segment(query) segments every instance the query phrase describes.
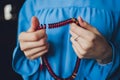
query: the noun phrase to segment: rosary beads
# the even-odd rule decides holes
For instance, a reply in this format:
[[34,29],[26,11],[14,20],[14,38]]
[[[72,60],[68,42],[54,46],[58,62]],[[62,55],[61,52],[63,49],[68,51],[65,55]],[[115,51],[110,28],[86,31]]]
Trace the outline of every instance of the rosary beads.
[[[48,71],[52,77],[56,80],[74,80],[76,78],[77,74],[80,64],[80,58],[79,60],[78,56],[76,62],[75,67],[72,73],[69,77],[65,78],[62,78],[56,75],[52,69],[46,57],[46,55],[45,55],[41,57],[43,59],[41,59],[45,65]],[[70,19],[56,23],[48,24],[48,29],[58,28],[68,24],[74,23],[78,25],[79,25],[79,21],[78,23],[77,19],[73,18],[70,18]],[[41,24],[37,29],[37,30],[46,29],[47,28],[45,23],[44,25]],[[42,70],[43,66],[44,65],[40,65],[40,69]]]
[[[78,23],[77,19],[73,18],[69,18],[71,19],[67,19],[67,20],[56,23],[48,24],[48,27],[49,29],[58,28],[71,23],[75,23],[75,24],[79,25],[79,21]],[[42,24],[37,28],[40,29],[46,29],[47,28],[45,23],[44,25]]]

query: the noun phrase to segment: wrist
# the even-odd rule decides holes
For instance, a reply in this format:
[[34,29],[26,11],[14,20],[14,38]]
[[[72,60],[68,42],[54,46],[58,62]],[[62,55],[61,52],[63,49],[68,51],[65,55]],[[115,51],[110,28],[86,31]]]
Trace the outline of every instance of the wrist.
[[105,55],[102,55],[100,59],[96,59],[98,63],[102,64],[106,64],[111,62],[112,60],[112,48],[110,46],[108,49],[107,48],[103,54]]
[[112,60],[112,56],[107,56],[106,58],[102,59],[97,59],[97,62],[101,64],[106,64],[111,62]]

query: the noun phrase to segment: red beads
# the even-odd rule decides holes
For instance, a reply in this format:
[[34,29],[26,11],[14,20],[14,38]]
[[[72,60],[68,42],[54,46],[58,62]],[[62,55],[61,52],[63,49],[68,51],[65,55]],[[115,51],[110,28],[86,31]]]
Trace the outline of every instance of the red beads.
[[[80,64],[80,60],[77,56],[77,58],[74,70],[72,74],[70,74],[72,75],[67,78],[62,78],[56,75],[53,71],[46,57],[44,56],[42,56],[42,60],[44,63],[48,71],[52,77],[56,80],[74,80],[76,77]],[[78,23],[77,19],[73,18],[69,18],[71,19],[68,19],[64,21],[58,22],[59,23],[48,24],[48,29],[58,28],[71,23],[75,23],[75,24],[79,25],[79,21]],[[42,29],[46,29],[47,28],[45,23],[43,26],[42,24],[36,29],[38,30]],[[43,65],[40,65],[40,70],[44,69],[43,68]]]
[[[71,19],[67,19],[67,20],[56,23],[48,24],[48,27],[49,29],[61,27],[68,24],[73,23],[77,23],[75,24],[79,25],[79,21],[78,23],[77,19],[73,18],[69,18]],[[43,25],[41,24],[38,29],[46,29],[46,24]]]
[[46,57],[44,55],[43,60],[43,61],[48,70],[48,71],[52,77],[56,80],[74,80],[76,78],[79,67],[80,63],[80,60],[77,56],[77,59],[75,67],[73,72],[72,75],[67,78],[62,78],[58,76],[55,74],[50,66],[50,65]]

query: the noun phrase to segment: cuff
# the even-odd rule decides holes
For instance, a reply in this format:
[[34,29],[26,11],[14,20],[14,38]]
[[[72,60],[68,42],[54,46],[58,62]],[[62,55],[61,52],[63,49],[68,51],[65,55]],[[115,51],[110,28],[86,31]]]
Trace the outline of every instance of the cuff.
[[32,60],[27,59],[24,55],[25,54],[21,51],[19,47],[16,47],[13,54],[12,66],[15,72],[16,72],[23,76],[29,76],[34,74],[39,68],[40,63],[40,59]]
[[105,61],[104,60],[98,61],[97,61],[99,65],[104,66],[109,65],[113,63],[115,51],[114,46],[110,41],[108,42],[112,49],[112,58],[111,56],[106,59],[110,59],[108,63],[104,63]]

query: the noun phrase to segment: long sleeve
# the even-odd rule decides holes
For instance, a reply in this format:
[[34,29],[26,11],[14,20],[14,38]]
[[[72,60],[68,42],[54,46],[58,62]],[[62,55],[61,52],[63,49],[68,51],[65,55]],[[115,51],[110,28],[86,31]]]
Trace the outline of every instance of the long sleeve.
[[[94,59],[81,59],[80,64],[79,70],[75,79],[76,80],[110,80],[118,80],[120,75],[120,24],[120,9],[117,8],[120,8],[118,3],[120,2],[119,0],[112,1],[108,0],[97,0],[99,1],[93,0],[49,0],[26,0],[21,10],[19,15],[18,34],[19,35],[20,33],[28,30],[31,24],[31,20],[32,16],[36,16],[39,20],[41,24],[46,24],[46,26],[47,40],[50,46],[49,47],[48,53],[46,56],[49,63],[51,67],[55,74],[63,78],[65,78],[71,75],[75,67],[76,60],[77,56],[74,51],[70,40],[71,35],[69,34],[70,26],[71,25],[66,25],[58,28],[50,29],[48,28],[48,24],[54,23],[72,18],[78,18],[78,16],[82,17],[83,19],[84,20],[96,28],[110,44],[112,48],[112,51],[113,57],[111,62],[107,64],[100,64]],[[15,71],[21,75],[22,75],[25,80],[54,80],[54,79],[48,71],[47,68],[42,69],[40,72],[39,67],[40,63],[40,59],[32,60],[27,59],[22,51],[20,49],[19,42],[17,39],[17,45],[14,51],[13,56],[13,67]]]
[[[34,60],[30,60],[26,58],[24,54],[20,49],[19,41],[17,39],[17,45],[14,51],[13,55],[13,59],[12,66],[15,71],[20,74],[24,76],[29,76],[33,74],[37,71],[39,67],[40,61],[39,59]],[[23,6],[20,12],[19,17],[18,32],[18,37],[20,33],[24,31],[28,31],[27,30],[30,26],[31,22],[31,18],[34,14],[34,8],[33,6],[34,2],[30,2],[34,0],[32,0],[26,0],[26,1]]]
[[109,78],[112,80],[112,78],[115,80],[116,80],[120,79],[120,14],[119,12],[119,16],[115,17],[119,20],[116,21],[116,25],[117,24],[115,29],[114,32],[111,43],[113,51],[113,56],[112,67],[110,71],[110,74],[108,75],[112,76]]
[[[112,55],[113,53],[112,61],[110,63],[104,64],[100,64],[93,59],[93,60],[88,59],[84,60],[84,63],[86,63],[81,66],[83,66],[82,69],[84,70],[84,74],[88,80],[90,79],[93,80],[110,80],[108,79],[113,80],[118,80],[120,77],[120,15],[119,11],[114,11],[116,12],[111,12],[111,18],[109,17],[107,17],[107,15],[104,16],[105,20],[101,22],[103,23],[104,23],[105,26],[103,27],[102,28],[100,24],[100,27],[97,27],[97,28],[104,36],[112,48]],[[91,21],[92,23],[92,25],[98,26],[95,24],[100,22],[98,19],[98,17],[95,23],[95,21]],[[109,23],[108,27],[106,24],[106,22],[107,24],[109,19],[110,20]],[[96,76],[92,76],[95,74],[96,74]]]
[[106,80],[116,80],[120,79],[120,12],[118,11],[117,11],[113,13],[113,19],[114,23],[110,25],[113,25],[113,28],[110,27],[108,30],[113,33],[111,34],[113,35],[108,35],[108,37],[111,36],[108,41],[110,44],[112,48],[112,52],[113,56],[112,57],[112,61],[110,63],[102,65],[96,65],[100,67],[99,68],[101,72],[100,76],[101,75],[106,76]]

